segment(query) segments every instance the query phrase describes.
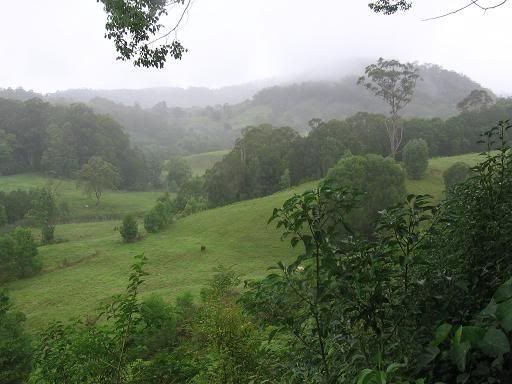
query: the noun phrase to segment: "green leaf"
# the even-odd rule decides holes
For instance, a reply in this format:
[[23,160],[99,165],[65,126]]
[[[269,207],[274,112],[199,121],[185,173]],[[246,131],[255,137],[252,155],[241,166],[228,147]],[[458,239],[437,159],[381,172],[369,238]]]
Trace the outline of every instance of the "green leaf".
[[494,299],[495,299],[497,303],[508,300],[508,299],[512,298],[512,285],[507,282],[499,287],[495,293],[494,295]]
[[450,351],[450,355],[452,360],[456,365],[460,372],[464,372],[466,367],[466,357],[471,347],[470,343],[466,342],[461,343],[457,343],[453,344]]
[[470,343],[472,347],[476,347],[485,335],[485,329],[480,327],[474,326],[465,326],[462,331],[461,343],[462,342],[466,342]]
[[480,349],[487,355],[493,357],[498,357],[510,351],[510,346],[509,341],[507,337],[504,332],[498,329],[494,328],[488,329],[479,345]]
[[375,371],[371,369],[365,368],[367,369],[363,369],[358,376],[357,383],[358,384],[367,384],[371,382],[371,380],[375,379]]
[[512,300],[508,300],[497,305],[496,313],[496,317],[502,327],[506,332],[510,332],[512,329]]
[[496,300],[492,299],[491,300],[487,306],[481,311],[481,315],[485,316],[489,316],[491,317],[495,316],[497,308]]
[[437,347],[433,346],[429,346],[425,348],[425,349],[419,356],[417,360],[417,369],[420,370],[426,367],[439,355],[440,351],[441,350]]
[[390,374],[394,373],[400,369],[401,368],[405,368],[407,364],[393,363],[389,365],[386,370],[386,374]]
[[271,343],[271,342],[275,336],[276,334],[282,330],[282,328],[277,328],[273,329],[269,334],[267,343],[268,342],[269,343]]
[[436,347],[440,345],[443,341],[445,341],[452,329],[452,325],[448,324],[449,323],[445,323],[441,325],[435,330],[435,335],[434,339],[431,343],[432,346]]
[[462,335],[462,331],[463,327],[461,326],[459,326],[456,331],[453,340],[453,342],[457,344],[461,343]]

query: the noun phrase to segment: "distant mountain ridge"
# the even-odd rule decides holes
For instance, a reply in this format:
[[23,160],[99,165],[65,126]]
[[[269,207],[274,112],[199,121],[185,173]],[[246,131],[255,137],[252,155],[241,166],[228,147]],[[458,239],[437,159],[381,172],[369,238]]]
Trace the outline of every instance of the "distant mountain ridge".
[[49,101],[60,102],[65,101],[82,102],[87,103],[96,98],[102,98],[126,105],[131,106],[138,104],[143,108],[150,108],[159,103],[164,102],[170,106],[183,108],[202,107],[226,104],[236,104],[241,102],[250,98],[260,90],[275,83],[269,81],[263,81],[212,89],[205,87],[190,87],[186,88],[174,87],[159,87],[140,89],[120,89],[106,90],[84,89],[74,89],[59,91],[45,95]]
[[[387,114],[389,109],[385,103],[357,84],[357,78],[364,70],[364,65],[359,71],[354,70],[352,75],[346,75],[335,80],[336,76],[330,73],[327,80],[308,81],[269,86],[272,82],[254,83],[217,89],[199,88],[151,88],[139,90],[69,90],[46,95],[40,95],[18,89],[0,90],[0,97],[15,98],[22,100],[33,97],[40,97],[49,102],[62,103],[84,102],[99,113],[108,114],[121,123],[136,144],[146,149],[171,153],[191,154],[229,148],[240,134],[239,129],[248,126],[268,123],[277,126],[289,126],[301,132],[309,130],[308,123],[313,117],[327,121],[333,119],[343,119],[361,111],[373,113]],[[418,81],[413,101],[402,111],[405,117],[446,118],[459,114],[455,105],[475,89],[482,89],[481,85],[466,76],[432,64],[419,65],[422,80]]]

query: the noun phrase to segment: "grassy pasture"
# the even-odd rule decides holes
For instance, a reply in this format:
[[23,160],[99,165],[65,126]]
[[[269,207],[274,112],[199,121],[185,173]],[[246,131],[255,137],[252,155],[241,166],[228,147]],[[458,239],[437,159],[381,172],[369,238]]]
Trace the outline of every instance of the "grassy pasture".
[[[246,279],[265,275],[268,267],[274,265],[277,261],[289,259],[293,253],[287,242],[280,242],[280,232],[266,223],[273,209],[294,193],[313,187],[315,183],[310,183],[267,197],[234,204],[229,206],[205,211],[179,220],[162,233],[147,235],[144,240],[133,244],[121,244],[119,232],[113,231],[118,221],[59,225],[55,236],[69,241],[63,243],[39,247],[40,255],[44,266],[43,273],[33,278],[14,282],[9,287],[11,295],[18,309],[26,313],[29,328],[38,328],[53,319],[66,319],[92,313],[99,303],[104,302],[114,294],[121,292],[126,284],[130,266],[133,262],[133,256],[143,252],[150,260],[147,269],[150,274],[143,288],[144,294],[158,293],[169,300],[186,291],[198,292],[219,265],[231,266]],[[200,252],[201,245],[206,245],[206,252]]]
[[431,194],[437,201],[444,197],[444,191],[443,172],[452,165],[457,162],[460,161],[464,162],[471,166],[475,166],[482,157],[477,154],[472,153],[463,155],[447,157],[437,157],[429,160],[429,166],[423,178],[419,180],[406,180],[406,185],[408,192],[416,194]]
[[0,191],[9,191],[19,189],[26,189],[42,187],[51,182],[55,185],[58,185],[58,197],[59,201],[65,203],[69,209],[69,217],[70,221],[89,221],[111,219],[117,219],[128,213],[132,213],[140,215],[151,208],[154,204],[157,197],[161,195],[161,192],[137,192],[115,191],[105,191],[101,199],[100,205],[96,207],[95,199],[85,196],[82,191],[76,188],[76,182],[69,180],[59,180],[35,174],[21,174],[12,176],[0,176]]
[[[9,287],[13,299],[18,309],[26,313],[29,327],[34,330],[54,319],[64,320],[93,313],[98,304],[107,301],[112,295],[123,291],[134,255],[144,253],[149,259],[147,280],[143,288],[143,295],[157,293],[170,300],[187,291],[197,293],[214,272],[218,265],[232,266],[244,279],[264,276],[267,272],[267,267],[274,265],[277,261],[290,259],[294,253],[287,242],[280,241],[280,232],[266,223],[274,208],[279,206],[291,195],[314,187],[317,182],[311,182],[267,197],[241,202],[227,206],[198,213],[179,220],[162,233],[146,236],[142,241],[132,244],[121,244],[119,233],[115,229],[120,221],[84,222],[57,226],[56,235],[63,243],[39,247],[44,272],[34,278],[13,282]],[[472,165],[477,163],[479,155],[469,155],[431,159],[427,173],[423,180],[407,180],[407,190],[412,193],[430,193],[437,199],[442,198],[444,189],[442,174],[444,170],[457,161],[464,161]],[[159,193],[149,192],[107,192],[100,209],[108,208],[114,212],[145,210],[151,207]],[[45,184],[45,179],[37,176],[0,177],[0,189],[27,188]],[[80,213],[80,205],[92,202],[84,198],[71,182],[64,182],[60,193]],[[200,252],[201,245],[206,245],[206,252]]]

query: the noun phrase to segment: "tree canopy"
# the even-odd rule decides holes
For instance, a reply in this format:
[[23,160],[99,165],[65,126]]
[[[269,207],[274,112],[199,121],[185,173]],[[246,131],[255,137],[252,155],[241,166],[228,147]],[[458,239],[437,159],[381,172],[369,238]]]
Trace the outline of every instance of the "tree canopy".
[[391,117],[390,121],[386,126],[390,143],[390,153],[394,159],[403,139],[403,126],[399,125],[398,119],[400,111],[410,103],[414,94],[417,80],[420,78],[417,66],[411,63],[402,63],[397,60],[385,60],[380,57],[377,63],[366,66],[365,75],[358,78],[358,84],[363,86],[372,93],[386,102],[390,108],[389,112]]
[[87,195],[94,195],[96,199],[96,205],[99,205],[100,200],[104,190],[107,189],[113,189],[117,188],[119,181],[119,174],[117,169],[110,163],[97,156],[93,156],[89,160],[82,168],[79,173],[79,178],[77,184]]
[[[191,4],[191,0],[96,0],[103,4],[107,17],[105,38],[113,41],[120,61],[131,60],[135,66],[163,68],[168,56],[177,59],[181,59],[183,54],[186,50],[178,39],[171,36],[176,30]],[[180,6],[184,8],[180,17],[174,27],[165,27],[161,22],[162,17],[167,16],[174,6]]]

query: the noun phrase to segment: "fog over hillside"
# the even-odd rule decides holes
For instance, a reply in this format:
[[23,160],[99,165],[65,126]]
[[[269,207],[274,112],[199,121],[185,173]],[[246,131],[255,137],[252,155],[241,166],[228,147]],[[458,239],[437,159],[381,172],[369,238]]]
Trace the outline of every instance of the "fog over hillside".
[[[308,123],[313,117],[326,121],[346,118],[360,112],[387,114],[389,107],[357,83],[357,79],[364,71],[363,61],[352,60],[346,65],[322,72],[318,70],[303,74],[300,78],[273,80],[214,89],[202,88],[155,88],[124,90],[69,90],[43,95],[16,89],[0,90],[0,97],[23,100],[37,97],[56,104],[86,103],[98,113],[110,115],[120,123],[136,144],[144,148],[172,153],[197,153],[230,148],[244,127],[265,124],[291,127],[302,133],[309,131]],[[402,111],[405,117],[446,118],[459,114],[455,105],[473,90],[483,87],[468,77],[432,64],[424,64],[419,66],[421,78],[418,82],[412,102]]]
[[275,84],[270,81],[264,81],[212,89],[205,87],[191,87],[187,88],[173,87],[160,87],[140,89],[120,89],[106,90],[84,89],[71,89],[48,94],[47,99],[51,101],[60,102],[70,101],[75,102],[88,102],[97,97],[108,99],[128,106],[137,104],[144,108],[149,108],[161,102],[165,102],[167,105],[172,106],[185,108],[194,107],[204,107],[209,105],[226,104],[235,104],[250,98],[261,89],[266,86]]

